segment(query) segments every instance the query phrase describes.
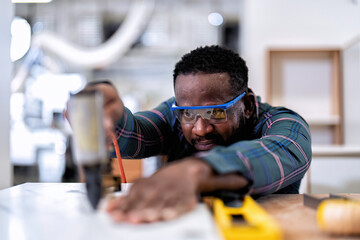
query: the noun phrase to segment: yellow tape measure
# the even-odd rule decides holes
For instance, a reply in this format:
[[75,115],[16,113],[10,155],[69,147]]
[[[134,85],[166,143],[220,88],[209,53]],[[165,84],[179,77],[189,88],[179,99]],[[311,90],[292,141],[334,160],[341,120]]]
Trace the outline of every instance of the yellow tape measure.
[[261,207],[249,196],[245,196],[241,206],[231,207],[226,206],[223,201],[217,198],[213,199],[213,208],[215,220],[225,240],[236,240],[240,239],[245,240],[261,239],[274,240],[282,239],[282,232],[280,228],[273,218],[267,214],[265,210]]

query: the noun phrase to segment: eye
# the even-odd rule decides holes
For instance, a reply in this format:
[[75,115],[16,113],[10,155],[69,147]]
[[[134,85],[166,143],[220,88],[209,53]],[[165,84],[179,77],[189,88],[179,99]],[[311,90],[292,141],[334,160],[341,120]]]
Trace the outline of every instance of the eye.
[[184,110],[183,112],[182,110],[182,116],[186,118],[192,118],[194,114],[188,110]]
[[208,115],[212,114],[214,112],[211,110],[207,110],[206,113]]
[[218,119],[222,119],[226,118],[226,114],[224,109],[219,108],[215,108],[213,111],[213,118]]

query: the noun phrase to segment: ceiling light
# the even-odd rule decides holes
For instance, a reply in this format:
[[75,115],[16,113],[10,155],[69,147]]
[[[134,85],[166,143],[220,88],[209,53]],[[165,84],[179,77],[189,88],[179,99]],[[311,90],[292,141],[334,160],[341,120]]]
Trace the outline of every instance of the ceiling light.
[[11,38],[10,55],[11,59],[13,62],[21,58],[26,54],[30,47],[31,41],[31,28],[29,23],[24,19],[19,17],[15,17],[11,24]]
[[48,3],[52,1],[53,0],[12,0],[12,3]]
[[222,24],[223,22],[223,18],[221,14],[216,12],[215,12],[208,14],[208,20],[211,25],[218,26]]

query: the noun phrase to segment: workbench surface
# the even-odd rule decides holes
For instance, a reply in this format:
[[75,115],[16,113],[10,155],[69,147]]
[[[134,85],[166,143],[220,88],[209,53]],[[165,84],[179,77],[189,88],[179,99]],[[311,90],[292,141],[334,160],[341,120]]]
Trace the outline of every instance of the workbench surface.
[[173,221],[150,224],[143,224],[139,225],[114,223],[104,211],[94,211],[87,200],[85,186],[83,183],[26,183],[6,189],[0,191],[0,240],[114,240],[141,240],[217,240],[221,239],[214,223],[210,212],[205,204],[199,204],[195,210]]
[[[26,183],[6,189],[0,191],[0,240],[41,240],[72,239],[81,240],[104,239],[109,240],[114,239],[145,240],[160,239],[173,240],[181,239],[188,240],[220,240],[221,238],[208,208],[203,204],[199,204],[195,210],[173,221],[159,223],[135,225],[114,223],[104,211],[93,211],[86,197],[85,187],[84,183]],[[256,200],[271,215],[275,218],[283,230],[284,240],[303,239],[360,239],[355,237],[335,237],[326,235],[320,232],[316,225],[316,211],[303,205],[303,195],[281,195],[273,194]],[[360,199],[360,194],[354,194],[350,196]]]
[[[322,233],[317,226],[316,221],[316,210],[303,205],[303,194],[273,194],[257,199],[257,201],[278,223],[281,227],[283,231],[284,240],[295,240],[314,239],[319,240],[342,239],[350,239],[348,240],[360,239],[360,236],[356,237],[332,236]],[[360,200],[360,194],[340,194],[346,196]],[[317,194],[315,195],[311,195],[321,198],[330,196],[327,194]]]

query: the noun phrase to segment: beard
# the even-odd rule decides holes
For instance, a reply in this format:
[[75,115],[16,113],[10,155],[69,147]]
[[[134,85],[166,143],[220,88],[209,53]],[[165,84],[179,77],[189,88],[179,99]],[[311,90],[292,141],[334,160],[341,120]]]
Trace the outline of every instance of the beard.
[[225,140],[223,146],[228,146],[236,142],[241,141],[254,139],[254,131],[256,123],[256,114],[248,118],[246,118],[242,108],[238,117],[239,117],[239,125],[236,131],[235,132],[225,143]]
[[225,140],[223,136],[220,134],[212,132],[207,134],[204,136],[191,139],[191,145],[195,147],[198,151],[202,151],[201,149],[197,148],[197,146],[207,144],[212,145],[212,147],[219,146],[228,146],[234,143],[242,140],[246,140],[253,139],[253,134],[254,124],[250,124],[252,123],[248,120],[250,119],[245,118],[243,114],[237,117],[239,117],[239,126],[236,130],[229,138]]
[[191,138],[191,143],[194,147],[197,143],[201,142],[206,141],[212,142],[217,145],[225,145],[226,143],[226,142],[223,137],[219,134],[214,133],[210,133],[208,134],[207,134],[203,137],[199,137],[192,139]]
[[246,118],[241,108],[242,114],[241,112],[238,130],[234,137],[236,138],[236,141],[247,140],[255,139],[254,138],[254,131],[257,119],[257,115],[255,114],[254,114],[248,118]]
[[254,131],[257,120],[257,116],[256,113],[249,117],[248,119],[245,115],[242,108],[238,112],[234,113],[238,116],[231,116],[237,118],[238,118],[239,123],[238,127],[229,138],[225,139],[222,135],[216,132],[211,132],[203,136],[194,138],[190,140],[191,144],[197,151],[202,151],[207,150],[216,146],[228,146],[236,142],[254,139],[255,132]]

